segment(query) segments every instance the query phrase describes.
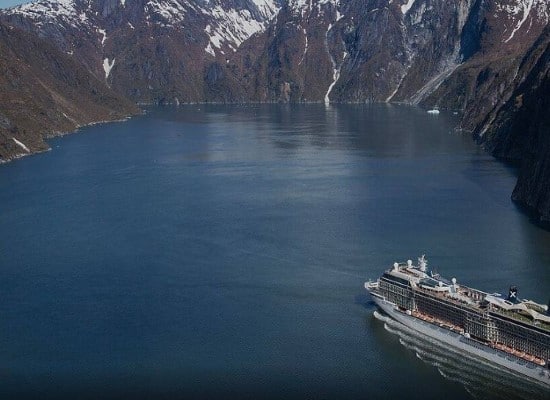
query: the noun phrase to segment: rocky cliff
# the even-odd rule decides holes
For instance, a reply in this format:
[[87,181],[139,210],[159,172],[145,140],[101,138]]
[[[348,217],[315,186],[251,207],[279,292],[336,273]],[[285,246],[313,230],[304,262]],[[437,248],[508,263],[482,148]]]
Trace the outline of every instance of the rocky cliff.
[[548,26],[523,58],[514,79],[514,90],[505,102],[494,108],[476,128],[478,138],[494,156],[517,163],[520,169],[518,181],[513,193],[512,198],[535,215],[544,226],[550,226],[550,159],[550,29]]
[[[59,82],[74,88],[74,77],[68,71],[78,71],[81,80],[118,104],[108,108],[116,115],[134,112],[125,98],[137,103],[230,102],[346,102],[393,101],[462,111],[462,129],[474,132],[495,155],[509,159],[541,159],[530,150],[540,150],[536,143],[544,137],[544,120],[534,99],[546,90],[542,63],[550,16],[547,0],[142,0],[41,0],[1,12],[0,19],[8,28],[32,41],[46,40],[49,52],[57,52],[67,72]],[[525,199],[525,193],[538,193],[544,182],[540,174],[531,179],[520,179],[513,197],[544,214],[550,205],[539,197],[535,200]],[[43,123],[52,131],[71,129],[68,122],[77,116],[58,106],[48,107],[49,113],[63,112],[71,118],[51,118]],[[7,115],[0,118],[2,132],[24,128]],[[542,133],[525,135],[516,132],[530,116],[535,119],[532,130]],[[1,146],[12,149],[15,142],[4,132]],[[44,142],[27,140],[34,151],[45,147]],[[105,119],[105,114],[83,115],[84,120]],[[66,91],[59,87],[60,96]]]

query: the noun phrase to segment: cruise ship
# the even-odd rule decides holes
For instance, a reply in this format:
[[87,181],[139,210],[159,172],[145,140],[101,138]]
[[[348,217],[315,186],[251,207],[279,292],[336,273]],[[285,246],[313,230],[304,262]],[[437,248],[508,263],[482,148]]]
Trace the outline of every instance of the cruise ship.
[[550,388],[550,306],[539,304],[530,300],[519,299],[517,287],[511,286],[507,297],[497,293],[487,293],[458,283],[455,278],[448,280],[429,270],[427,261],[424,254],[415,266],[410,259],[405,263],[396,263],[375,281],[366,282],[365,287],[380,310],[393,319],[421,334],[507,369],[511,372]]

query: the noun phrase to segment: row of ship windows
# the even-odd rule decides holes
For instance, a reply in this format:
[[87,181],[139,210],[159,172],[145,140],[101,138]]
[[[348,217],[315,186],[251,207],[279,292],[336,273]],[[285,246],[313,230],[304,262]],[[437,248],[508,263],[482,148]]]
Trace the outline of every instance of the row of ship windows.
[[411,304],[409,299],[410,293],[410,289],[405,287],[401,287],[397,285],[388,283],[381,279],[380,284],[380,289],[384,292],[386,299],[402,307],[406,308],[410,308]]
[[[500,320],[491,321],[485,317],[474,313],[461,307],[457,307],[428,296],[420,295],[415,296],[415,303],[418,310],[463,327],[472,335],[481,339],[498,342],[546,359],[550,359],[550,336],[538,334],[525,329],[520,326]],[[410,298],[411,294],[410,288],[401,287],[397,285],[385,282],[381,280],[380,287],[385,293],[386,299],[408,309],[412,306]]]
[[498,337],[497,341],[499,342],[534,355],[541,357],[546,360],[550,358],[550,335],[537,334],[537,333],[522,328],[516,325],[496,320],[496,330],[498,333]]

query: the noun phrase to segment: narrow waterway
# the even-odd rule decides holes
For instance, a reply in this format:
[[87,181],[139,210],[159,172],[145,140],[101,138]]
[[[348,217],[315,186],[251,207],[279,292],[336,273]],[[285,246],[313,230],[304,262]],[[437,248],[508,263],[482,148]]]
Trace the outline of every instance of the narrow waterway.
[[[474,392],[465,380],[460,356],[438,366],[439,353],[422,348],[373,316],[375,308],[364,292],[363,281],[377,277],[394,262],[427,254],[430,264],[443,275],[488,292],[505,292],[510,284],[518,285],[520,296],[547,303],[550,284],[550,234],[532,225],[510,201],[516,173],[475,147],[470,138],[455,133],[453,115],[430,115],[417,108],[382,104],[338,106],[311,105],[193,106],[148,109],[148,113],[125,122],[93,126],[51,142],[52,151],[0,166],[0,398],[160,398],[164,397],[307,398],[409,398],[499,398],[502,394],[478,383]],[[458,362],[454,376],[445,366]]]

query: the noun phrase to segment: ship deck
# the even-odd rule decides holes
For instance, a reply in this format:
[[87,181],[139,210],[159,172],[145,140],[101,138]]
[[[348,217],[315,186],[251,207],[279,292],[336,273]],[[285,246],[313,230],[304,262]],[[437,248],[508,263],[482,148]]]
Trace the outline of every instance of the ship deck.
[[[535,328],[541,329],[549,333],[550,333],[550,324],[543,321],[534,320],[531,318],[518,312],[502,310],[492,306],[482,308],[479,302],[475,301],[471,303],[465,302],[452,297],[446,292],[437,292],[417,286],[414,290],[430,296],[471,310],[472,312],[487,314],[491,312],[495,314],[500,315]],[[473,289],[467,288],[469,290]]]
[[[454,297],[445,291],[438,291],[427,289],[417,285],[414,290],[428,295],[470,310],[477,313],[487,314],[490,312],[501,315],[527,325],[550,333],[550,323],[539,320],[535,320],[529,316],[513,311],[504,310],[490,305],[482,308],[481,301],[487,293],[465,286],[459,285],[457,292],[458,296]],[[407,268],[403,268],[399,270],[411,276],[417,276]],[[460,300],[461,297],[465,300]]]

